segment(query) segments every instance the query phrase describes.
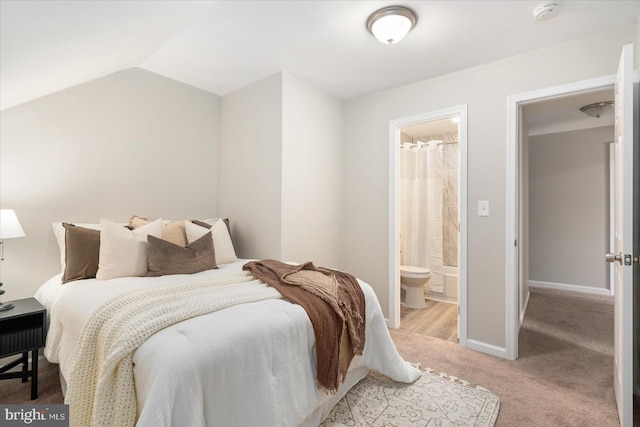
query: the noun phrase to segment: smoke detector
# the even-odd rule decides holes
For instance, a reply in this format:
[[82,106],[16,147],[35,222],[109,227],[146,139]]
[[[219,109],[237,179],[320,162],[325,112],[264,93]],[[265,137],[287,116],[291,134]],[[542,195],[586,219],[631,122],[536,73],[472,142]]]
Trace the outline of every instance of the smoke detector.
[[536,22],[540,22],[552,19],[554,17],[559,13],[560,3],[556,1],[547,1],[540,4],[534,8],[533,13],[533,17]]

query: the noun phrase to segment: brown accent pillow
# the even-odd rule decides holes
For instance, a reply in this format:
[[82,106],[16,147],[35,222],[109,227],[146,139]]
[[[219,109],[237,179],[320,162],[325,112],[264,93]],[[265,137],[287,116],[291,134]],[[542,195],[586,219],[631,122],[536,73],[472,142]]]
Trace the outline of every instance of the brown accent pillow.
[[190,274],[217,268],[212,236],[210,232],[199,239],[184,247],[172,243],[158,238],[151,235],[148,236],[148,247],[147,251],[148,259],[148,271],[147,276],[158,276],[176,274]]
[[100,230],[94,230],[73,225],[74,224],[62,223],[65,230],[65,268],[62,279],[63,284],[71,281],[91,278],[95,278],[98,268],[100,244]]

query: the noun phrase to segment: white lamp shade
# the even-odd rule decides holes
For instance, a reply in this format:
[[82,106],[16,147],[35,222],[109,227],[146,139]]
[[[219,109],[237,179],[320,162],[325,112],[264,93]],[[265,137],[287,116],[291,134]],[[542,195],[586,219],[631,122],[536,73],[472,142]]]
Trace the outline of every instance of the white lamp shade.
[[399,15],[390,15],[386,16],[383,16],[373,23],[371,30],[373,34],[380,42],[385,43],[392,44],[396,43],[404,38],[412,28],[413,24],[407,17]]
[[24,230],[23,230],[13,209],[0,209],[0,240],[4,240],[4,239],[21,237],[25,236]]

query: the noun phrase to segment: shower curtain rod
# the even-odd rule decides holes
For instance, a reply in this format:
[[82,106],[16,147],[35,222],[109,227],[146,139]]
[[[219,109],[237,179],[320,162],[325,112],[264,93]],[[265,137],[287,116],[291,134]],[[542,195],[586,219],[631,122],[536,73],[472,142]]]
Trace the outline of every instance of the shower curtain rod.
[[[441,145],[456,144],[460,142],[458,141],[448,141],[446,142],[438,140],[439,141],[435,144],[437,145]],[[418,145],[417,143],[409,142],[404,142],[400,144],[402,148],[405,144],[408,144],[412,146],[416,146]],[[427,145],[429,141],[426,142],[420,141],[421,142],[425,145]]]

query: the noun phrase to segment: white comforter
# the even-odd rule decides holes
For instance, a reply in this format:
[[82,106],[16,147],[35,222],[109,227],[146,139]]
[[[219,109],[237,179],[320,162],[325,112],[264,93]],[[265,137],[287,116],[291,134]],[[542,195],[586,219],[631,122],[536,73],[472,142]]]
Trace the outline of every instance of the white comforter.
[[[419,370],[402,360],[391,340],[375,294],[369,285],[360,281],[366,300],[366,342],[363,355],[354,358],[347,379],[336,395],[327,395],[317,388],[315,380],[315,341],[312,326],[305,312],[301,307],[279,299],[273,299],[235,306],[176,324],[155,334],[137,349],[133,358],[139,417],[137,426],[316,426],[351,386],[366,374],[366,368],[374,369],[397,381],[413,383],[420,375]],[[177,275],[149,278],[121,278],[102,282],[91,279],[61,284],[58,275],[41,287],[35,296],[50,310],[50,326],[44,354],[50,362],[59,363],[63,378],[69,379],[73,364],[74,350],[83,325],[94,310],[113,296],[132,289],[166,286],[186,276]],[[197,275],[217,275],[240,271],[245,259],[218,269],[202,272]]]

